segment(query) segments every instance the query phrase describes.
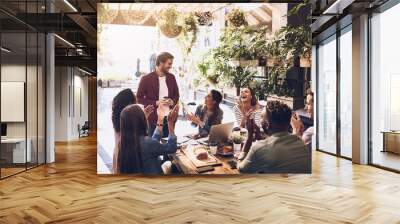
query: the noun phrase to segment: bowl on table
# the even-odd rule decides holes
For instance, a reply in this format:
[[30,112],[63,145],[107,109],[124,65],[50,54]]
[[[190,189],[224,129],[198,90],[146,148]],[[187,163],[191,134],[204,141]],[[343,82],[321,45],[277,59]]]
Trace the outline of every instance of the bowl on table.
[[220,146],[217,151],[217,154],[223,156],[232,156],[233,154],[233,147],[230,145],[222,145],[224,146]]

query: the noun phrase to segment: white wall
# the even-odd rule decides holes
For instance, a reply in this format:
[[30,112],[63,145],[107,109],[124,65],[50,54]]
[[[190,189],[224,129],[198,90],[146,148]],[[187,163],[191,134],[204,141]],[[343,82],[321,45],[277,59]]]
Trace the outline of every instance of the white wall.
[[55,100],[55,141],[68,141],[79,138],[78,125],[83,125],[88,119],[88,78],[82,75],[85,75],[75,68],[69,67],[56,67]]
[[[3,64],[1,67],[1,82],[24,82],[26,85],[26,105],[22,109],[27,116],[25,121],[21,122],[5,122],[7,125],[7,138],[25,138],[25,134],[29,140],[30,146],[32,153],[32,161],[35,162],[37,157],[40,163],[44,163],[44,152],[45,148],[44,137],[45,132],[44,129],[45,124],[44,115],[44,83],[42,69],[39,65],[39,67],[22,64],[15,63],[11,64]],[[1,110],[12,110],[9,108],[1,108]],[[1,97],[7,97],[6,95]]]
[[[30,79],[30,74],[35,73],[36,75],[36,67],[31,66],[25,67],[25,65],[11,64],[5,64],[1,66],[1,81],[8,82],[13,81],[24,82],[26,83],[25,77],[26,75],[26,68]],[[7,137],[25,137],[25,122],[7,122]],[[36,88],[27,88],[27,100],[28,106],[36,108]],[[28,122],[34,121],[35,125],[37,117],[36,113],[27,113]],[[29,79],[29,86],[36,86],[36,80]],[[33,126],[33,124],[29,125],[28,124],[28,128]],[[7,108],[1,108],[1,110],[7,110]],[[28,129],[28,134],[30,133]],[[34,128],[36,129],[36,125]],[[34,102],[34,104],[31,103]]]

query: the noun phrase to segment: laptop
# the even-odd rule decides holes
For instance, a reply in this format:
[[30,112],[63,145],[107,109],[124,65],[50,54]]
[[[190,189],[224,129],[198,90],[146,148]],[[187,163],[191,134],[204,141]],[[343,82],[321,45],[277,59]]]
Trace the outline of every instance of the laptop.
[[227,142],[232,131],[234,124],[234,122],[229,122],[231,123],[228,123],[216,125],[211,126],[210,132],[208,137],[203,138],[199,139],[198,140],[199,143],[209,145],[207,144],[211,142],[216,143]]

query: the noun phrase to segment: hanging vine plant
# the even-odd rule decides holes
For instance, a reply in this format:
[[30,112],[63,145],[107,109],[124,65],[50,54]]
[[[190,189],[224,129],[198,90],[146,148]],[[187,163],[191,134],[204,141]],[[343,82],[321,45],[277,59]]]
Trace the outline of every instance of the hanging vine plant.
[[158,17],[157,21],[157,25],[162,33],[167,37],[170,38],[174,38],[180,35],[182,31],[182,27],[179,23],[178,18],[179,20],[179,15],[175,7],[169,7],[161,10]]
[[177,39],[178,43],[181,48],[183,55],[186,57],[191,53],[192,49],[195,44],[197,39],[198,29],[197,21],[195,17],[192,13],[190,13],[183,18],[183,28],[182,33]]
[[104,30],[105,30],[105,26],[103,25],[111,23],[117,16],[118,14],[118,10],[111,9],[108,4],[103,4],[105,3],[101,4],[98,4],[97,7],[97,22],[98,20],[97,27],[97,52],[100,53],[101,53],[101,45],[102,47],[101,39],[101,35]]

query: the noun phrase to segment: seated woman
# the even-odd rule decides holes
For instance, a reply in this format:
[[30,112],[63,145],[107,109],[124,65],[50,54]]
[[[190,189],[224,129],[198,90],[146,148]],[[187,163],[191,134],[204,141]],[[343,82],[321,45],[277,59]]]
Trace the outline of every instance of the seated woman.
[[241,89],[240,96],[239,100],[237,102],[233,108],[236,120],[237,125],[242,128],[246,128],[246,122],[248,118],[253,119],[258,127],[261,127],[261,109],[254,92],[251,88],[246,87]]
[[[314,101],[314,96],[313,92],[309,89],[308,91],[307,89],[306,100],[306,104],[304,110],[305,114],[301,115],[300,113],[301,111],[294,113],[291,120],[291,125],[293,130],[293,134],[297,135],[301,138],[302,138],[305,144],[311,149],[312,139],[312,138],[314,131],[313,123]],[[303,116],[304,121],[309,121],[305,123],[304,123],[300,116]]]
[[119,148],[119,152],[117,160],[117,172],[123,174],[137,173],[152,174],[161,174],[163,173],[159,156],[175,153],[177,149],[177,138],[174,133],[175,125],[178,115],[179,108],[178,103],[169,114],[167,120],[169,132],[168,140],[166,144],[161,144],[160,141],[162,134],[163,122],[164,118],[159,111],[157,111],[158,117],[157,126],[151,138],[147,136],[148,126],[144,110],[138,105],[128,105],[121,113],[120,125],[121,127],[121,138]]
[[131,104],[136,104],[137,100],[135,95],[132,91],[131,89],[125,89],[121,91],[114,97],[112,104],[112,120],[114,131],[114,139],[115,145],[113,155],[113,173],[117,173],[117,166],[116,168],[118,153],[119,152],[118,147],[120,140],[120,115],[122,110],[127,106]]
[[221,124],[223,117],[223,112],[219,106],[222,100],[222,94],[216,90],[211,90],[205,98],[204,105],[199,105],[196,110],[195,114],[189,113],[187,117],[192,123],[195,126],[199,126],[199,133],[194,136],[194,138],[201,138],[207,136],[209,133],[212,125]]

